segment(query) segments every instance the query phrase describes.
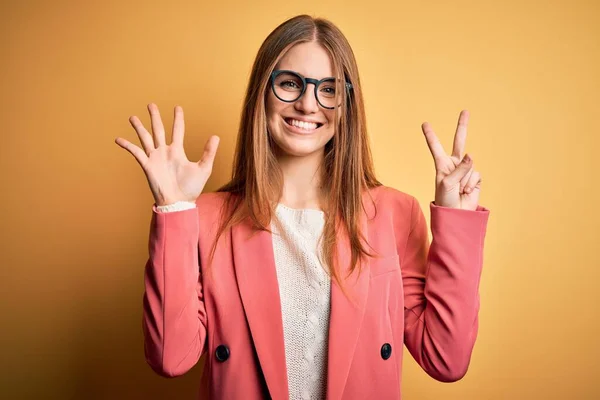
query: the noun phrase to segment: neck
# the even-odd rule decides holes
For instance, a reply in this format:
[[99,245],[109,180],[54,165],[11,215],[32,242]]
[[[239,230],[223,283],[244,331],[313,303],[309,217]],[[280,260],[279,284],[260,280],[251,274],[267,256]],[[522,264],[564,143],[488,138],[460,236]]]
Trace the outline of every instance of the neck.
[[309,155],[300,157],[281,154],[278,157],[278,161],[283,174],[283,189],[282,196],[279,202],[291,208],[301,208],[322,209],[323,199],[324,195],[321,186],[322,171],[319,168],[323,160],[324,153],[321,151]]

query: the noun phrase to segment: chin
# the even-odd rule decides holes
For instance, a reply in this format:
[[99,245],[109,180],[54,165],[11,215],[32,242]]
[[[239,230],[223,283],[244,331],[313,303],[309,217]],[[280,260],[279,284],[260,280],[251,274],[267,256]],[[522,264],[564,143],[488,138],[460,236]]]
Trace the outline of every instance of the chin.
[[289,156],[302,157],[308,156],[324,149],[324,146],[315,146],[314,144],[306,142],[304,143],[294,143],[286,140],[282,141],[274,138],[274,141],[280,152]]

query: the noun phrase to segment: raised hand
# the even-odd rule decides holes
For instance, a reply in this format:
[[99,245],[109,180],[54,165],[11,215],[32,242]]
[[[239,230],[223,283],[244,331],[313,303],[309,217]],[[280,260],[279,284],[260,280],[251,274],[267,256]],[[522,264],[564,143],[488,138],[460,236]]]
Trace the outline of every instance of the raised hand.
[[184,117],[181,106],[176,106],[174,112],[174,119],[171,145],[166,145],[165,132],[158,108],[155,104],[149,104],[148,108],[151,118],[153,136],[148,132],[136,116],[129,117],[129,121],[136,131],[142,145],[143,149],[120,137],[115,139],[116,144],[128,151],[133,155],[143,169],[151,189],[156,205],[164,205],[173,203],[177,201],[195,201],[201,193],[212,171],[213,164],[220,138],[214,135],[210,137],[205,145],[202,157],[198,162],[190,162],[187,158],[183,147],[184,135]]
[[469,118],[468,110],[463,110],[460,114],[454,140],[452,155],[447,155],[443,147],[428,122],[421,124],[429,148],[433,156],[436,170],[436,176],[435,205],[468,210],[477,210],[481,186],[481,178],[480,173],[474,170],[473,161],[468,154],[463,156],[467,133],[467,126]]

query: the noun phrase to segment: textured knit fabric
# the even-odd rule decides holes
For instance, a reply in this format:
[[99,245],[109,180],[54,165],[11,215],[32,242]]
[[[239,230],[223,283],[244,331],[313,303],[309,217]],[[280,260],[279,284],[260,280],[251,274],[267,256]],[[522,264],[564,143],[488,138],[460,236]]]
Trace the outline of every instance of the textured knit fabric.
[[324,215],[322,211],[309,209],[293,209],[278,203],[276,214],[282,226],[282,232],[273,222],[271,226],[273,233],[273,248],[281,302],[285,349],[290,399],[325,399],[325,381],[327,361],[327,343],[330,302],[330,279],[321,262],[322,254],[319,244],[319,239],[324,226]]
[[161,212],[167,212],[180,211],[195,208],[196,206],[194,202],[184,201],[177,201],[177,202],[170,204],[162,206],[157,206],[156,208]]
[[[278,203],[275,215],[281,225],[271,224],[273,235],[273,247],[281,304],[289,393],[289,399],[324,399],[326,387],[327,351],[327,343],[330,309],[330,278],[322,265],[322,253],[319,239],[324,227],[324,214],[321,210],[307,209],[293,209]],[[182,201],[173,204],[156,207],[161,212],[171,212],[195,208],[195,203]]]

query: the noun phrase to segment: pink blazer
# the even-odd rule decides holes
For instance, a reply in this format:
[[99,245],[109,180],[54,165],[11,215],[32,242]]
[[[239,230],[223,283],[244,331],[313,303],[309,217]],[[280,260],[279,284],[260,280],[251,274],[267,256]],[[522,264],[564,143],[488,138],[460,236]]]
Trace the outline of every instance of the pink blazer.
[[[461,379],[466,373],[478,331],[479,284],[482,267],[484,242],[489,210],[480,206],[474,211],[439,207],[430,202],[432,240],[429,244],[427,224],[418,202],[413,196],[383,185],[370,191],[375,200],[376,214],[371,202],[365,197],[366,212],[361,217],[361,226],[369,242],[382,257],[371,259],[360,274],[356,271],[345,282],[353,301],[348,300],[334,281],[331,285],[331,308],[328,343],[327,400],[400,399],[403,344],[427,374],[439,381],[450,382]],[[249,223],[241,223],[231,229],[218,244],[212,269],[213,277],[203,273],[216,230],[224,193],[205,193],[198,198],[196,209],[159,214],[154,204],[149,239],[149,258],[145,270],[145,291],[143,307],[143,323],[146,359],[153,370],[163,376],[172,377],[184,374],[206,353],[204,370],[199,395],[201,399],[289,399],[281,311],[271,234],[263,231],[252,236]],[[337,248],[342,265],[348,265],[349,254],[346,235],[339,234]]]

